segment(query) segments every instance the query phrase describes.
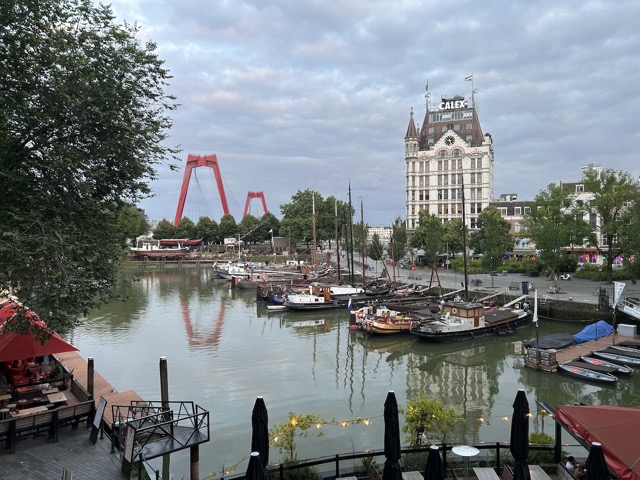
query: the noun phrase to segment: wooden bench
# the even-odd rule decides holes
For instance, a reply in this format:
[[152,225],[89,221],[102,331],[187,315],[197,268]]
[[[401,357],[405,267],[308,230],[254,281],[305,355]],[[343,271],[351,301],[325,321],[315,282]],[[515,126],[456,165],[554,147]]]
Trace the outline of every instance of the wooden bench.
[[501,480],[494,469],[490,467],[474,467],[473,470],[478,480]]
[[551,477],[544,471],[540,465],[529,465],[529,470],[531,478],[531,480],[551,480]]
[[73,429],[77,429],[79,424],[82,419],[86,419],[88,425],[90,423],[94,415],[95,407],[93,400],[89,400],[72,405],[60,407],[54,410],[54,442],[58,442],[58,431],[59,427],[67,424],[71,424]]
[[48,438],[53,438],[54,434],[53,430],[54,422],[54,411],[45,411],[43,412],[35,413],[22,416],[18,416],[11,419],[11,423],[9,444],[10,452],[15,454],[16,444],[19,436],[23,434],[36,434],[47,429],[48,433]]
[[513,468],[509,465],[505,464],[503,468],[501,476],[501,480],[513,480],[514,476]]

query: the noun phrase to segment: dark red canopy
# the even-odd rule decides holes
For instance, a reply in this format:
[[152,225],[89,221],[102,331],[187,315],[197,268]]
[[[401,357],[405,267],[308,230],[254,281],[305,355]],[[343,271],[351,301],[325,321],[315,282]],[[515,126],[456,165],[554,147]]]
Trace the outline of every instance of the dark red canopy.
[[39,329],[47,333],[51,333],[46,325],[33,311],[27,310],[24,314],[32,324],[25,335],[12,332],[4,331],[4,326],[7,322],[11,322],[17,312],[22,308],[20,305],[10,301],[0,302],[0,362],[9,361],[77,350],[74,346],[68,343],[61,337],[58,334],[54,333],[43,343],[38,339],[42,337],[34,330]]
[[638,436],[640,432],[640,408],[631,408],[611,406],[566,406],[556,406],[556,420],[567,429],[570,434],[580,441],[587,447],[594,442],[601,443],[607,465],[621,480],[640,480],[640,450],[638,446]]

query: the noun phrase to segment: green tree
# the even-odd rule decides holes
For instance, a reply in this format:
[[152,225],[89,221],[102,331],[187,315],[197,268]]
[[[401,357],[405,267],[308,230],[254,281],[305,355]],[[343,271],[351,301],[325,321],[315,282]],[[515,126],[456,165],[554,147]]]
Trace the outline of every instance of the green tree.
[[176,228],[175,236],[174,238],[188,239],[192,239],[199,238],[197,235],[197,229],[196,225],[192,220],[187,217],[182,217],[179,222]]
[[384,248],[377,233],[373,233],[371,241],[367,245],[367,257],[377,262],[383,260],[383,254]]
[[446,409],[442,403],[435,399],[426,397],[421,394],[416,400],[408,402],[406,410],[401,410],[405,417],[405,424],[403,427],[403,432],[408,433],[406,440],[411,447],[417,447],[425,445],[430,445],[448,442],[450,433],[455,426],[465,422],[464,417],[454,409]]
[[419,220],[418,225],[413,234],[410,241],[410,246],[414,248],[423,249],[425,262],[428,267],[434,267],[438,265],[439,255],[443,249],[442,239],[443,237],[443,226],[439,218],[425,210],[419,211]]
[[220,235],[222,239],[232,237],[237,237],[239,232],[239,228],[233,216],[228,214],[222,216],[221,218],[219,228]]
[[407,248],[407,241],[406,224],[398,215],[392,225],[392,241],[388,247],[389,256],[393,259],[396,264],[405,256]]
[[280,228],[280,221],[271,213],[267,211],[260,219],[261,224],[258,230],[258,235],[260,240],[266,241],[270,241],[271,237],[271,233],[268,232],[271,230],[273,231],[273,236],[284,236],[279,232]]
[[443,223],[443,238],[442,242],[445,248],[442,253],[447,252],[450,257],[455,257],[455,254],[463,251],[463,226],[462,219],[454,219]]
[[195,238],[202,238],[205,243],[220,243],[221,241],[219,231],[219,227],[217,223],[213,220],[207,217],[200,217],[196,225],[195,232]]
[[552,183],[548,187],[546,191],[541,191],[535,198],[536,209],[532,209],[531,213],[525,216],[522,222],[527,234],[532,240],[538,252],[540,264],[549,270],[555,280],[562,265],[566,264],[564,247],[580,244],[594,242],[593,230],[589,224],[583,220],[584,212],[584,207],[578,204],[572,191]]
[[153,238],[157,240],[163,239],[174,238],[178,238],[177,234],[177,230],[173,223],[165,219],[161,219],[153,230]]
[[250,214],[246,214],[243,218],[238,226],[241,238],[247,243],[255,243],[258,241],[263,239],[263,235],[258,232],[260,225],[260,220],[256,217]]
[[118,219],[118,222],[123,235],[134,244],[137,237],[148,234],[150,230],[150,225],[147,217],[143,210],[133,205],[123,206],[120,212]]
[[498,209],[491,206],[485,209],[479,214],[477,222],[478,230],[471,238],[471,247],[478,253],[483,254],[480,259],[483,266],[488,272],[492,274],[492,288],[493,286],[493,275],[503,263],[505,254],[512,252],[514,247],[514,240],[509,233],[511,225],[508,221],[502,218]]
[[36,2],[0,1],[0,93],[0,184],[2,188],[2,215],[0,221],[0,288],[10,288],[55,331],[70,327],[91,308],[110,299],[118,270],[118,262],[124,249],[120,220],[123,209],[150,194],[148,182],[156,177],[156,166],[177,154],[176,149],[167,146],[167,132],[172,124],[167,112],[176,109],[175,99],[163,93],[170,76],[156,55],[153,41],[142,44],[136,39],[138,26],[116,24],[110,8],[87,0],[44,0]]
[[624,228],[621,228],[620,235],[620,244],[622,249],[625,253],[623,261],[624,266],[630,277],[634,281],[640,277],[640,202],[634,202],[625,213],[625,223]]
[[588,201],[587,207],[589,212],[597,216],[599,223],[601,241],[596,242],[598,250],[607,257],[606,269],[607,275],[607,283],[612,283],[612,270],[613,260],[624,252],[619,237],[624,226],[628,222],[625,217],[625,211],[632,205],[640,200],[640,194],[636,180],[627,172],[610,169],[605,169],[600,172],[594,169],[586,171],[583,181],[585,191],[592,194],[593,198]]
[[[312,413],[302,415],[290,412],[288,416],[288,421],[274,425],[269,432],[270,444],[278,449],[280,454],[285,454],[285,463],[292,462],[297,460],[296,447],[296,436],[307,437],[309,428],[315,428],[324,424],[326,420]],[[318,436],[323,436],[322,429],[318,427]]]

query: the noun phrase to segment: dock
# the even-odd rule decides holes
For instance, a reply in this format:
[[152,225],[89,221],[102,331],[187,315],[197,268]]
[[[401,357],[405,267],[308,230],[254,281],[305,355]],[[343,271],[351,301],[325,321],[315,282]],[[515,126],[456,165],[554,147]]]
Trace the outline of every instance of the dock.
[[[123,392],[119,392],[103,377],[98,373],[94,371],[94,400],[97,408],[100,397],[104,397],[107,402],[107,408],[105,409],[103,419],[108,426],[113,422],[111,405],[127,405],[134,401],[140,401],[144,400],[134,391],[130,390]],[[59,362],[69,371],[73,372],[74,379],[86,390],[88,386],[88,362],[79,355],[76,350],[71,352],[60,353],[55,355]]]
[[[557,371],[557,365],[580,360],[580,356],[592,356],[593,352],[605,349],[613,345],[620,345],[626,342],[638,342],[638,337],[631,337],[616,334],[615,337],[611,336],[603,337],[599,339],[577,344],[570,345],[566,348],[558,350],[554,350],[550,359],[550,350],[540,350],[541,360],[539,364],[532,360],[533,355],[526,356],[525,366],[553,372]],[[529,352],[535,352],[536,348],[531,348]]]

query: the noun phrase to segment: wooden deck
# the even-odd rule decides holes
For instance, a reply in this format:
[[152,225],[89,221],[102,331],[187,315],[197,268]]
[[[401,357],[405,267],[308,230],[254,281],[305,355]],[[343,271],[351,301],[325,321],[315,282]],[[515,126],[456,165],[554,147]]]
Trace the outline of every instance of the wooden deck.
[[[556,354],[556,359],[559,364],[561,364],[580,359],[581,356],[591,356],[593,352],[604,349],[614,344],[613,336],[608,336],[600,339],[579,344],[572,345],[565,349],[558,350]],[[615,335],[615,345],[628,341],[636,341],[639,339],[632,337],[628,337],[619,335]]]
[[[115,388],[103,377],[98,373],[94,371],[94,399],[96,406],[101,396],[107,400],[107,407],[104,412],[104,421],[110,425],[112,422],[112,416],[111,405],[129,405],[132,400],[143,400],[137,393],[132,390],[124,392],[117,392]],[[86,391],[88,383],[88,362],[81,357],[76,351],[63,353],[54,355],[68,370],[73,372],[73,377]]]

